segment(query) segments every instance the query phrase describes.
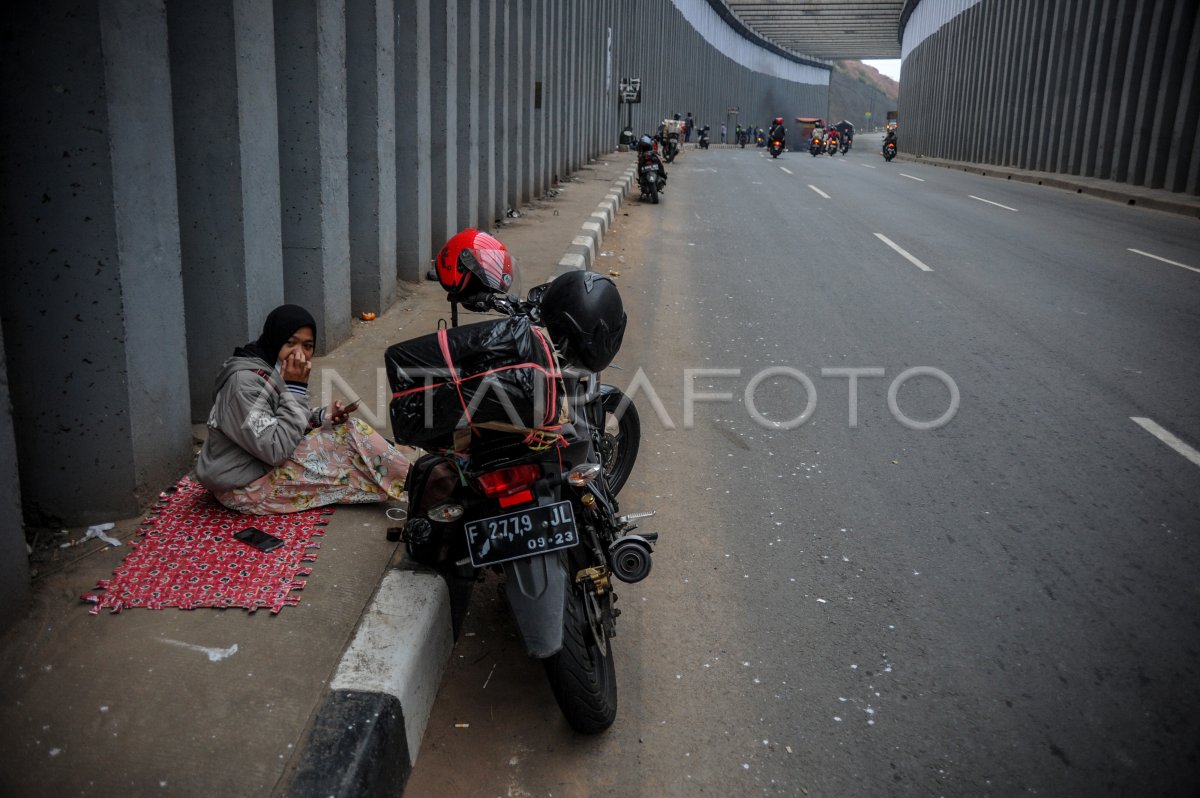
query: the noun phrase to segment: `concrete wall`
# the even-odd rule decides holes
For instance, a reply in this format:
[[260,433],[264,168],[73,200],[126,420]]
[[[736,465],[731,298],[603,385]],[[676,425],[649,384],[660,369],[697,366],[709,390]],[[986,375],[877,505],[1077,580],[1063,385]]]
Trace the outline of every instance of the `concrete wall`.
[[0,459],[0,605],[9,610],[0,616],[0,629],[5,628],[20,617],[19,611],[30,576],[30,571],[25,542],[19,497],[19,485],[18,464],[15,457],[15,443],[6,364],[3,346],[3,333],[0,329],[0,453],[5,454]]
[[1196,195],[1200,188],[1200,3],[1175,0],[923,0],[912,4],[904,28],[899,140],[902,153],[1084,176]]
[[466,225],[490,229],[507,211],[538,197],[595,157],[614,151],[625,116],[616,96],[621,76],[642,77],[645,101],[634,108],[636,126],[647,131],[672,112],[694,111],[698,123],[719,126],[729,106],[741,106],[744,121],[824,112],[829,69],[815,62],[786,58],[732,31],[704,0],[64,0],[15,4],[6,16],[1,82],[6,105],[0,125],[0,216],[4,285],[0,305],[7,383],[0,383],[0,408],[11,395],[13,419],[0,414],[0,534],[0,564],[6,585],[24,583],[22,531],[6,514],[42,523],[77,524],[132,516],[190,466],[190,424],[207,416],[216,369],[234,347],[256,337],[267,311],[283,301],[305,305],[318,321],[318,348],[329,349],[349,336],[353,315],[392,303],[398,282],[422,279],[443,240]]

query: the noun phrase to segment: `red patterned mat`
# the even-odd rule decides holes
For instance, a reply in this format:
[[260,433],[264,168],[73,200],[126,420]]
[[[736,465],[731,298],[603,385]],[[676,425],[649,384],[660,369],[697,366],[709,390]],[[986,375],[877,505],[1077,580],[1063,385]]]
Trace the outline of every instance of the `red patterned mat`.
[[[97,614],[105,606],[115,613],[129,607],[191,609],[208,607],[257,609],[269,608],[272,613],[300,603],[297,591],[307,584],[301,577],[313,571],[300,563],[315,560],[320,543],[312,538],[322,535],[333,508],[321,508],[296,513],[266,516],[241,515],[220,505],[203,486],[185,476],[176,486],[160,495],[159,504],[143,523],[141,538],[128,542],[133,549],[111,579],[97,582],[104,595],[85,594],[80,598],[94,603],[90,614]],[[266,554],[234,538],[234,533],[251,526],[282,539],[285,544]]]

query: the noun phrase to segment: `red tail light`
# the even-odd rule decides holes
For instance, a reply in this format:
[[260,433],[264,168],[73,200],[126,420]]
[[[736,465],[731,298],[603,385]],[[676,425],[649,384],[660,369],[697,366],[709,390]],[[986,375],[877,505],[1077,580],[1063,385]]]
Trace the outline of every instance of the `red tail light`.
[[497,499],[501,507],[505,508],[533,501],[532,485],[541,477],[541,470],[539,466],[531,464],[525,464],[482,474],[476,480],[481,491],[490,498]]

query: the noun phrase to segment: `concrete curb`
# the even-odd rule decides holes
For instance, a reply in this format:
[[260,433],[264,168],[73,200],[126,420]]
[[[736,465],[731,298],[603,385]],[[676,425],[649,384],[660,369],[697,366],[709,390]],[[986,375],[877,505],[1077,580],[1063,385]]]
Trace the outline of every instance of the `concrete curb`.
[[569,271],[591,270],[600,252],[600,245],[604,236],[615,221],[626,194],[633,183],[636,172],[636,164],[627,169],[613,184],[612,189],[583,224],[580,235],[575,237],[565,253],[558,263],[554,276],[558,276]]
[[1040,185],[1095,197],[1127,205],[1200,218],[1200,199],[1163,190],[1145,188],[1089,178],[1079,178],[1073,175],[1027,171],[987,164],[976,164],[899,154],[897,160],[940,167],[984,176]]
[[310,798],[398,795],[410,774],[453,643],[450,595],[444,579],[433,571],[396,569],[386,573],[342,658],[301,751],[298,769],[280,794]]

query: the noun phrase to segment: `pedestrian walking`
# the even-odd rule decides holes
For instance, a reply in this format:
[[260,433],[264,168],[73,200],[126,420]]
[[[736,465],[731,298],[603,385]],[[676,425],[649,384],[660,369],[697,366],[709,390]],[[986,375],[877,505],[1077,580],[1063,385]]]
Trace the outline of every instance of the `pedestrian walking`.
[[726,144],[727,134],[727,125],[723,123],[720,127],[720,140],[721,144]]

